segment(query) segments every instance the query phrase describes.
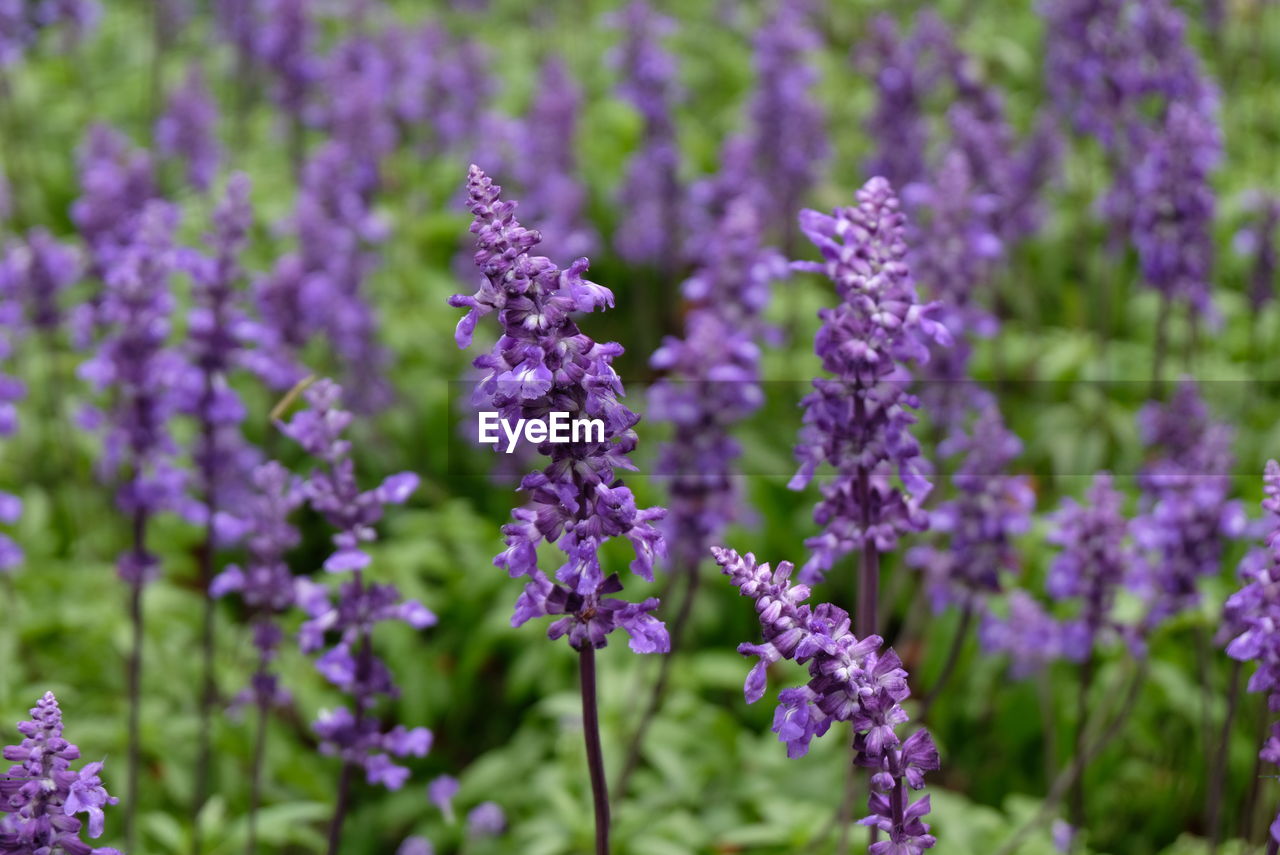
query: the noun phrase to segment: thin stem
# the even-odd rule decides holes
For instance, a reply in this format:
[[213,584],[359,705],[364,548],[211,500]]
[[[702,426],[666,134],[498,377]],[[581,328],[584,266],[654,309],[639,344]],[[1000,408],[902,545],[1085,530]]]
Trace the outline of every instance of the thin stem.
[[[211,419],[205,417],[203,426],[201,470],[205,493],[206,517],[204,537],[198,555],[199,585],[203,600],[202,630],[201,634],[202,686],[199,705],[199,721],[192,816],[193,820],[192,850],[194,855],[201,855],[203,844],[200,822],[200,814],[207,800],[210,786],[212,711],[216,701],[215,654],[215,604],[211,591],[215,554],[215,519],[218,509],[216,490],[216,433]],[[206,376],[202,412],[209,413],[214,393],[211,377]]]
[[595,649],[589,644],[580,650],[579,666],[582,701],[584,736],[594,806],[596,855],[606,855],[610,852],[609,843],[610,810],[599,728],[595,653]]
[[1046,787],[1051,787],[1053,782],[1053,771],[1057,765],[1057,731],[1054,713],[1053,687],[1047,671],[1042,671],[1038,677],[1038,692],[1044,738],[1044,762],[1046,781]]
[[966,603],[963,610],[949,649],[947,659],[937,680],[923,700],[917,721],[923,723],[952,676],[958,663],[973,617],[973,608],[972,603]]
[[[1077,698],[1077,711],[1074,753],[1076,757],[1083,757],[1087,750],[1087,728],[1089,716],[1089,697],[1093,681],[1095,666],[1095,658],[1092,649],[1082,665],[1080,691]],[[1072,824],[1078,829],[1083,828],[1086,821],[1085,800],[1085,774],[1088,761],[1081,763],[1071,788],[1071,812]]]
[[327,855],[339,855],[342,832],[346,814],[349,808],[350,793],[355,765],[348,761],[344,761],[340,773],[334,815],[329,826]]
[[126,683],[129,707],[128,712],[127,780],[126,785],[127,798],[124,821],[127,851],[137,852],[137,828],[136,821],[139,786],[140,758],[140,708],[143,661],[143,634],[144,628],[143,595],[144,575],[147,559],[145,546],[148,517],[145,509],[139,508],[133,513],[133,551],[134,577],[130,582],[129,612],[132,632],[132,644],[127,663]]
[[[352,760],[344,758],[339,778],[334,815],[331,820],[328,837],[328,855],[339,855],[343,826],[350,807],[350,795],[357,766]],[[353,694],[355,706],[353,732],[362,733],[366,704],[363,695],[364,689],[369,683],[373,663],[370,631],[367,624],[362,627],[360,635],[360,647],[357,655]],[[364,602],[363,571],[357,570],[354,575],[357,602]]]
[[1015,832],[994,855],[1013,855],[1028,835],[1051,816],[1086,765],[1104,749],[1119,733],[1132,711],[1140,694],[1140,690],[1145,680],[1149,663],[1143,659],[1131,683],[1121,707],[1105,731],[1092,742],[1084,753],[1077,753],[1070,764],[1059,773],[1036,814]]
[[1171,308],[1171,301],[1167,295],[1162,294],[1160,298],[1160,306],[1157,319],[1152,378],[1152,396],[1159,396],[1162,384],[1163,366],[1167,355],[1168,339],[1168,331]]
[[1206,821],[1210,835],[1210,855],[1216,855],[1222,838],[1221,819],[1221,809],[1225,772],[1231,732],[1238,706],[1242,673],[1242,663],[1238,660],[1233,660],[1226,712],[1218,743],[1216,755],[1212,758],[1206,810]]
[[615,786],[615,799],[624,799],[630,779],[638,767],[644,737],[660,710],[665,699],[674,660],[693,611],[693,604],[700,586],[701,573],[696,563],[692,567],[686,568],[687,585],[684,597],[670,632],[670,650],[662,657],[658,677],[651,694],[649,702],[629,745],[622,771]]
[[[858,583],[858,598],[856,604],[855,633],[860,639],[876,633],[878,629],[877,616],[877,604],[879,581],[879,553],[874,544],[865,533],[869,527],[869,519],[864,521],[864,543]],[[867,503],[869,492],[869,475],[865,468],[860,467],[857,477],[857,488],[862,500],[864,518],[869,517],[870,512]]]
[[[1252,840],[1257,822],[1258,805],[1262,781],[1262,760],[1261,753],[1257,753],[1255,758],[1248,795],[1244,803],[1245,809],[1243,820],[1244,840]],[[1254,744],[1261,745],[1266,741],[1269,722],[1269,708],[1264,697],[1261,701],[1262,709],[1259,720],[1259,725]]]
[[261,788],[265,758],[270,699],[264,690],[265,682],[269,659],[267,652],[263,651],[260,656],[257,672],[254,682],[257,699],[257,718],[252,761],[249,800],[248,829],[246,855],[255,855],[257,847],[257,814],[261,799]]

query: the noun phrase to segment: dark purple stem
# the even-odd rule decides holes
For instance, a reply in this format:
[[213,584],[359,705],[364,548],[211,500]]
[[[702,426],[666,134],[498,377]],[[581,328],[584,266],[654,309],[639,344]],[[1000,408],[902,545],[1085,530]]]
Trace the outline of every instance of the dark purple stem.
[[1092,649],[1082,665],[1080,690],[1077,700],[1077,710],[1074,754],[1080,767],[1071,786],[1071,816],[1073,826],[1077,829],[1083,829],[1086,820],[1085,803],[1085,773],[1087,769],[1087,732],[1089,708],[1088,698],[1092,686],[1094,673],[1094,655]]
[[1223,723],[1216,754],[1213,758],[1206,806],[1206,821],[1210,834],[1210,855],[1216,855],[1222,837],[1221,820],[1221,807],[1227,754],[1230,744],[1230,737],[1238,706],[1242,673],[1242,663],[1233,659],[1226,713]]
[[264,649],[260,655],[259,662],[253,684],[255,688],[257,716],[251,772],[246,855],[255,855],[257,847],[257,814],[261,798],[261,785],[265,760],[266,738],[270,699],[264,690],[269,664],[269,654]]
[[[350,805],[350,792],[354,782],[356,764],[349,759],[344,759],[338,783],[337,798],[328,836],[328,855],[339,855],[343,827]],[[364,687],[368,685],[372,668],[372,652],[370,631],[367,622],[361,630],[360,647],[356,662],[354,712],[354,733],[361,733],[365,714]],[[357,601],[364,602],[363,571],[357,570],[354,575]]]
[[132,524],[134,561],[136,577],[130,582],[129,612],[132,631],[132,646],[127,662],[127,691],[129,702],[127,730],[128,736],[126,798],[124,822],[127,851],[136,852],[137,832],[136,822],[140,758],[140,703],[143,660],[143,569],[147,564],[146,537],[148,518],[145,510],[140,508],[134,511]]
[[609,855],[609,840],[610,810],[599,728],[595,653],[595,649],[589,645],[580,649],[579,665],[582,702],[584,735],[594,807],[596,855]]

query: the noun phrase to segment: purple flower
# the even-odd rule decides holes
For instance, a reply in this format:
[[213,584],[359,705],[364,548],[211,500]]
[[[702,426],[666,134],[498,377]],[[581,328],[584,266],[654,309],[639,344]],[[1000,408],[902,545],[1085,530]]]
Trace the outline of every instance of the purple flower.
[[1149,628],[1199,603],[1198,580],[1218,575],[1223,551],[1230,539],[1243,534],[1246,520],[1242,506],[1230,498],[1233,430],[1229,425],[1212,421],[1193,381],[1182,380],[1167,406],[1149,402],[1139,414],[1139,424],[1149,460],[1138,477],[1142,495],[1142,511],[1133,522],[1134,539],[1145,557],[1136,567],[1129,583],[1145,598],[1149,610],[1144,623]]
[[356,183],[360,192],[369,193],[379,185],[380,163],[396,146],[398,138],[393,111],[394,68],[392,58],[380,43],[370,36],[358,33],[341,41],[327,59],[324,72],[324,88],[328,96],[321,110],[320,123],[353,166],[358,176]]
[[49,335],[56,334],[62,325],[64,309],[61,303],[61,295],[79,279],[83,270],[83,261],[77,247],[60,242],[43,228],[38,227],[29,231],[25,237],[10,244],[0,265],[0,276],[4,281],[4,287],[25,306],[27,320],[37,330]]
[[1124,495],[1114,488],[1111,474],[1104,472],[1095,475],[1083,503],[1067,497],[1053,517],[1054,528],[1049,537],[1049,542],[1061,547],[1049,565],[1046,588],[1051,598],[1058,601],[1075,601],[1078,605],[1078,618],[1087,639],[1085,652],[1088,656],[1103,633],[1114,632],[1127,639],[1129,629],[1118,623],[1112,613],[1116,595],[1134,565],[1134,554],[1129,540],[1130,524],[1123,512]]
[[[7,373],[8,364],[12,359],[19,339],[24,333],[23,314],[21,300],[25,282],[18,274],[19,265],[13,263],[21,250],[12,249],[0,267],[0,437],[12,435],[17,428],[17,402],[25,397],[26,387],[22,380]],[[9,571],[21,564],[25,555],[17,542],[7,534],[0,532],[0,573]],[[0,489],[0,523],[11,525],[17,522],[22,512],[22,502],[20,498]]]
[[[1274,459],[1267,462],[1264,479],[1266,497],[1262,504],[1273,526],[1266,538],[1266,555],[1242,563],[1240,570],[1243,587],[1227,600],[1225,621],[1239,634],[1227,645],[1227,655],[1240,662],[1254,661],[1258,664],[1248,683],[1248,691],[1266,693],[1269,710],[1280,710],[1280,625],[1280,465]],[[1280,765],[1280,723],[1272,725],[1270,735],[1258,755],[1273,765]],[[1273,840],[1279,841],[1280,815],[1270,827]]]
[[896,729],[908,719],[900,704],[910,695],[906,673],[893,649],[884,650],[882,637],[871,634],[860,640],[851,633],[848,613],[829,603],[808,606],[809,586],[789,582],[793,564],[782,561],[775,572],[768,564],[758,565],[753,555],[742,556],[730,549],[712,548],[716,561],[742,595],[753,599],[763,632],[763,644],[740,644],[739,653],[759,658],[747,679],[745,690],[748,703],[758,701],[765,691],[767,667],[785,658],[808,667],[809,681],[802,687],[782,690],[772,728],[787,745],[789,758],[804,756],[813,737],[820,737],[836,722],[849,722],[854,730],[855,765],[871,770],[870,814],[860,822],[884,830],[888,839],[872,845],[872,853],[920,853],[937,842],[921,818],[929,812],[928,796],[911,803],[906,790],[924,787],[924,773],[941,767],[938,752],[929,733],[920,729],[902,741]]
[[284,112],[297,120],[301,120],[313,87],[320,75],[319,61],[315,53],[316,26],[310,10],[310,0],[264,0],[262,22],[257,45],[260,61],[273,77],[272,97]]
[[80,837],[85,822],[76,817],[86,814],[89,837],[95,839],[103,835],[105,822],[104,807],[117,804],[118,800],[107,793],[99,776],[103,766],[101,762],[88,763],[77,773],[70,765],[81,756],[79,749],[64,738],[61,711],[52,692],[45,694],[30,711],[32,718],[16,725],[23,737],[21,743],[3,748],[3,757],[14,764],[0,780],[0,854],[9,855],[44,853],[51,855],[121,855],[116,849],[90,847]]
[[492,801],[486,801],[473,808],[467,815],[467,831],[469,836],[473,838],[482,837],[493,837],[502,834],[506,828],[506,819],[505,814],[501,807]]
[[123,134],[104,124],[94,124],[76,155],[82,195],[72,204],[71,217],[90,250],[93,275],[101,277],[106,275],[107,266],[116,253],[131,243],[138,230],[139,220],[147,203],[158,196],[150,157],[146,151],[133,147]]
[[405,839],[397,849],[396,855],[434,855],[435,851],[433,845],[425,838],[418,836],[412,836]]
[[368,582],[364,576],[373,559],[362,547],[376,539],[375,527],[387,505],[404,503],[419,483],[417,476],[409,472],[392,475],[372,490],[362,491],[357,483],[350,441],[342,436],[354,417],[339,407],[341,389],[329,380],[321,380],[306,391],[307,407],[279,428],[319,462],[301,486],[306,502],[338,531],[333,537],[335,550],[323,566],[328,573],[351,575],[336,588],[301,578],[296,581],[297,603],[308,616],[298,634],[303,652],[320,653],[315,666],[328,681],[353,698],[355,713],[345,707],[323,712],[314,726],[324,753],[339,756],[344,762],[364,769],[368,782],[398,789],[408,779],[408,769],[394,763],[390,757],[425,756],[432,736],[425,728],[384,730],[372,711],[378,698],[397,694],[389,669],[371,648],[374,626],[388,620],[400,620],[419,630],[436,624],[436,616],[416,601],[403,601],[394,586]]
[[165,157],[184,163],[186,179],[191,186],[202,193],[208,190],[216,174],[220,158],[220,148],[216,136],[218,115],[216,106],[199,66],[191,65],[182,85],[170,93],[165,112],[157,119],[154,131],[156,152]]
[[[608,634],[621,625],[631,636],[631,648],[640,653],[664,652],[670,647],[664,625],[650,614],[659,603],[652,598],[638,604],[607,596],[623,589],[617,574],[605,577],[599,558],[600,547],[611,538],[626,537],[637,555],[630,568],[644,579],[652,580],[653,561],[664,552],[663,539],[654,524],[666,514],[661,508],[638,509],[630,489],[614,480],[616,470],[635,468],[628,458],[637,441],[634,426],[640,418],[622,404],[623,386],[611,363],[623,350],[617,343],[599,344],[581,332],[571,315],[612,306],[612,292],[583,278],[589,264],[584,257],[563,271],[546,257],[529,255],[541,238],[514,219],[516,203],[500,200],[500,189],[478,167],[472,166],[467,181],[477,249],[474,261],[485,277],[476,294],[450,297],[450,306],[469,309],[454,333],[459,347],[469,347],[478,319],[497,310],[503,332],[492,351],[475,359],[474,365],[486,373],[476,394],[505,419],[540,418],[550,411],[570,412],[601,421],[604,441],[541,445],[538,451],[551,459],[546,469],[526,475],[520,486],[532,499],[504,528],[507,549],[494,560],[514,577],[529,580],[517,604],[513,626],[541,616],[557,616],[547,633],[552,640],[566,635],[574,648],[604,647]],[[544,541],[556,543],[568,558],[553,580],[538,568],[537,546]]]
[[448,775],[442,775],[432,780],[428,786],[428,798],[442,813],[451,823],[454,818],[454,814],[452,802],[458,791],[460,785],[456,778]]
[[655,13],[646,0],[633,0],[613,16],[612,23],[625,34],[623,42],[614,52],[613,61],[623,74],[618,93],[642,116],[641,146],[630,160],[619,196],[620,205],[626,214],[614,238],[615,247],[620,256],[629,262],[667,268],[676,263],[680,230],[679,152],[672,112],[676,71],[674,58],[661,47],[661,38],[673,30],[674,24],[669,18]]
[[518,177],[524,190],[523,204],[527,221],[535,224],[546,243],[557,248],[564,258],[570,260],[590,254],[598,247],[598,236],[586,221],[587,190],[577,175],[577,165],[574,147],[581,99],[581,94],[562,61],[554,56],[543,64],[534,98],[517,138],[522,151],[515,161]]
[[998,409],[993,404],[976,418],[970,434],[946,445],[942,453],[964,453],[964,458],[953,478],[957,497],[939,505],[930,515],[930,529],[944,536],[944,546],[921,546],[907,552],[907,563],[924,572],[935,612],[953,603],[971,609],[980,606],[982,598],[1002,590],[1001,573],[1018,571],[1020,563],[1012,538],[1029,530],[1035,497],[1027,477],[1005,474],[1010,463],[1021,451],[1021,441],[1003,425]]
[[[117,504],[125,514],[144,519],[162,510],[192,511],[182,495],[186,477],[173,458],[177,450],[168,425],[179,404],[178,391],[190,366],[168,344],[173,302],[170,279],[177,266],[173,238],[178,212],[166,203],[153,201],[144,210],[135,242],[116,253],[106,274],[106,288],[96,309],[96,325],[103,332],[95,353],[80,366],[79,374],[101,392],[110,392],[110,406],[104,414],[104,451],[99,465],[104,476],[126,473],[117,494]],[[119,560],[121,577],[135,584],[145,581],[152,571],[153,559],[136,548]]]
[[910,432],[917,399],[907,392],[906,361],[926,362],[929,343],[950,344],[948,330],[935,319],[938,306],[919,304],[905,259],[904,222],[896,196],[884,178],[872,178],[857,194],[857,206],[837,209],[831,216],[807,209],[800,214],[801,229],[820,250],[823,262],[793,262],[793,268],[826,274],[835,285],[840,305],[820,312],[823,323],[814,346],[829,377],[815,379],[814,390],[804,400],[804,427],[795,453],[802,464],[789,485],[794,489],[805,488],[823,462],[835,469],[835,477],[825,483],[814,517],[825,532],[805,542],[813,553],[801,572],[806,581],[820,580],[838,558],[871,542],[881,552],[892,550],[900,534],[927,529],[928,517],[921,505],[931,488],[920,460],[919,447]]
[[811,92],[818,74],[806,57],[821,46],[819,36],[809,25],[807,4],[798,0],[781,0],[754,37],[754,62],[757,84],[750,106],[752,125],[751,139],[756,170],[764,190],[763,211],[773,212],[773,222],[767,224],[778,234],[790,234],[794,226],[792,216],[804,199],[829,153],[824,114]]
[[1082,661],[1092,647],[1081,622],[1059,622],[1046,612],[1042,605],[1025,590],[1016,589],[1009,592],[1007,599],[1007,614],[1002,616],[991,610],[986,611],[977,636],[983,649],[989,653],[1003,653],[1009,655],[1012,661],[1011,674],[1016,679],[1022,679],[1043,669],[1046,665],[1059,660]]
[[1276,280],[1278,266],[1277,240],[1280,240],[1280,197],[1261,191],[1254,191],[1245,198],[1245,206],[1250,216],[1250,222],[1237,233],[1233,242],[1237,253],[1251,260],[1249,280],[1249,303],[1255,314],[1275,298]]

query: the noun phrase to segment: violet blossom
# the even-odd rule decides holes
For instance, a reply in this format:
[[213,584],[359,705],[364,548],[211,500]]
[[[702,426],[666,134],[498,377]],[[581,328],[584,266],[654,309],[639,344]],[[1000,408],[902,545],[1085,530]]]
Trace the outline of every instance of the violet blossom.
[[133,241],[142,213],[148,202],[158,197],[151,158],[145,150],[134,147],[124,135],[110,126],[98,123],[90,127],[85,140],[77,151],[77,163],[81,194],[72,205],[71,218],[90,250],[91,274],[103,278],[114,256]]
[[[656,597],[637,604],[609,596],[623,589],[618,575],[604,576],[598,552],[607,540],[625,536],[635,548],[631,571],[651,582],[654,559],[664,554],[663,539],[654,524],[665,515],[663,508],[638,509],[630,489],[615,480],[616,470],[635,468],[628,458],[637,441],[634,426],[640,418],[620,402],[622,383],[610,363],[623,349],[615,343],[599,344],[581,332],[571,314],[612,307],[612,292],[583,278],[589,264],[584,257],[563,271],[547,258],[529,254],[541,242],[539,233],[524,228],[514,217],[516,203],[500,200],[500,188],[474,164],[468,175],[469,204],[478,248],[474,259],[485,278],[476,294],[451,296],[450,305],[468,310],[454,333],[459,347],[468,347],[479,318],[497,311],[503,332],[492,351],[477,358],[474,364],[487,373],[476,394],[505,419],[540,418],[551,409],[603,421],[605,441],[540,445],[538,451],[551,459],[546,468],[523,477],[520,488],[530,495],[531,503],[513,512],[513,522],[503,527],[507,547],[494,561],[514,578],[529,579],[511,621],[515,627],[541,615],[557,617],[547,632],[552,640],[565,636],[578,651],[606,646],[608,634],[620,626],[631,635],[630,647],[638,653],[667,652],[670,643],[664,625],[650,614],[659,605]],[[537,546],[544,541],[556,543],[568,559],[552,579],[538,567]]]
[[742,595],[754,599],[763,632],[762,644],[739,644],[739,653],[758,658],[743,687],[748,704],[759,700],[765,693],[768,667],[784,658],[808,667],[809,679],[805,685],[782,690],[772,726],[792,758],[805,755],[813,738],[823,736],[835,722],[849,722],[854,732],[855,765],[871,770],[870,814],[859,822],[882,831],[888,838],[871,844],[870,855],[917,855],[937,843],[922,818],[930,812],[929,796],[911,802],[907,790],[923,788],[925,772],[940,768],[939,754],[928,731],[921,728],[903,740],[897,729],[909,719],[901,704],[910,696],[907,675],[897,654],[876,634],[859,639],[851,633],[849,614],[831,603],[807,604],[810,594],[808,585],[790,583],[793,564],[781,561],[776,571],[730,549],[713,548],[716,561]]
[[322,711],[313,727],[321,742],[321,752],[340,757],[345,767],[362,769],[368,782],[399,790],[409,777],[409,770],[393,761],[392,757],[425,756],[433,739],[428,729],[397,726],[386,730],[373,713],[379,698],[396,696],[397,691],[388,668],[372,649],[372,636],[377,623],[398,619],[419,630],[436,624],[436,616],[416,601],[403,601],[394,586],[367,581],[366,574],[373,560],[364,547],[377,538],[375,527],[388,505],[404,503],[417,486],[419,477],[407,471],[390,476],[374,489],[361,491],[356,478],[351,441],[342,437],[354,416],[340,408],[341,389],[331,381],[321,380],[306,390],[307,406],[279,428],[319,462],[301,486],[306,502],[336,530],[333,539],[335,550],[323,564],[325,572],[348,576],[336,588],[303,578],[297,581],[297,602],[308,617],[300,629],[299,641],[304,653],[322,652],[315,664],[324,678],[351,697],[354,712],[346,706]]
[[831,216],[807,209],[800,214],[801,229],[821,251],[823,262],[792,262],[792,268],[826,274],[835,285],[840,304],[819,311],[823,324],[814,343],[828,376],[813,380],[814,389],[804,400],[804,426],[795,452],[802,465],[788,486],[804,489],[824,462],[835,470],[834,477],[823,484],[814,519],[825,531],[805,541],[812,555],[800,573],[806,583],[820,580],[839,557],[870,544],[881,553],[893,549],[902,533],[926,530],[929,519],[921,504],[932,488],[911,431],[917,399],[908,390],[907,361],[927,362],[930,342],[947,345],[951,336],[937,319],[937,304],[920,305],[906,261],[905,224],[897,198],[886,179],[876,177],[858,191],[855,206],[837,209]]
[[[11,265],[5,264],[0,270],[0,438],[12,435],[17,427],[17,402],[25,398],[26,386],[22,380],[8,373],[8,365],[13,358],[23,326],[23,315],[19,282],[9,274]],[[12,570],[22,562],[24,554],[17,542],[6,533],[0,532],[0,573]],[[22,515],[22,500],[15,495],[0,489],[0,524],[14,525]]]
[[169,94],[165,112],[156,120],[154,135],[156,151],[163,157],[183,163],[186,181],[197,191],[207,192],[215,177],[221,156],[220,146],[216,137],[218,116],[217,108],[198,65],[192,65],[188,70],[183,83]]
[[79,748],[64,737],[61,711],[53,692],[47,692],[30,711],[31,720],[18,723],[17,728],[24,738],[19,744],[5,747],[2,756],[14,764],[0,780],[0,855],[121,855],[118,850],[108,847],[93,847],[82,840],[81,835],[86,829],[91,840],[102,836],[105,829],[105,808],[120,801],[107,792],[100,777],[103,762],[90,762],[77,771],[70,765],[81,757]]
[[0,264],[0,275],[15,297],[24,306],[26,319],[37,332],[51,336],[58,334],[63,324],[65,310],[62,304],[62,296],[80,277],[83,271],[83,258],[75,246],[61,242],[41,226],[30,230],[25,236],[10,243]]
[[1248,224],[1238,231],[1233,242],[1236,252],[1250,260],[1248,297],[1250,306],[1256,316],[1265,305],[1275,299],[1276,293],[1278,262],[1277,242],[1280,238],[1280,197],[1261,191],[1254,191],[1245,198],[1245,206],[1250,218]]
[[[1280,633],[1276,630],[1280,622],[1280,464],[1271,459],[1266,466],[1264,478],[1266,497],[1262,504],[1274,528],[1266,537],[1266,554],[1258,559],[1245,562],[1241,567],[1242,588],[1231,596],[1226,603],[1226,620],[1238,634],[1227,645],[1227,655],[1240,662],[1256,661],[1257,667],[1247,683],[1249,692],[1266,693],[1269,710],[1280,709]],[[1273,723],[1259,754],[1259,758],[1280,767],[1280,723]],[[1280,843],[1280,814],[1269,828],[1272,850]]]
[[625,216],[613,238],[620,257],[630,262],[666,269],[675,263],[680,222],[679,152],[672,109],[675,92],[676,61],[661,45],[661,38],[673,30],[673,21],[655,12],[645,0],[632,0],[613,17],[613,24],[624,33],[624,40],[612,56],[623,77],[617,91],[639,113],[642,123],[640,146],[629,161],[618,199]]

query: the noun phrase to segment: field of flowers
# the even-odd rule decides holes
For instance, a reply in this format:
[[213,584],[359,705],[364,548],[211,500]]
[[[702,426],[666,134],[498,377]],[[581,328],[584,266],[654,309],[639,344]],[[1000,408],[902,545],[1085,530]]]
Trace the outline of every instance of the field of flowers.
[[[1276,855],[1280,850],[1280,467],[1280,247],[1280,5],[1266,0],[951,0],[929,3],[685,0],[0,0],[0,748],[0,855],[851,855]],[[506,440],[557,412],[599,436]]]

